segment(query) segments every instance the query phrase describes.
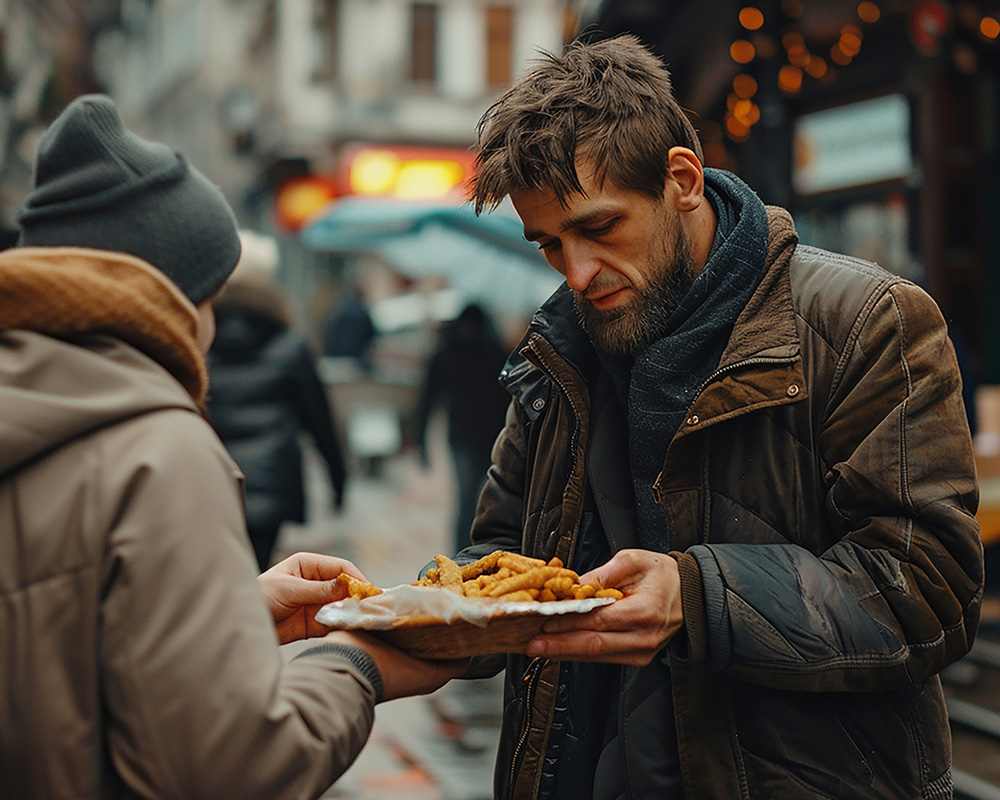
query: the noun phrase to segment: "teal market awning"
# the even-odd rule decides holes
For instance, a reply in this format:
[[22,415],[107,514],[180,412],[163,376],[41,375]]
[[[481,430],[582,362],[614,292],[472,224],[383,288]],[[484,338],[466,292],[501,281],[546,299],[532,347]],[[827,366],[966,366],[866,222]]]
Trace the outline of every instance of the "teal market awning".
[[350,197],[341,199],[332,204],[301,232],[301,240],[309,250],[332,252],[366,252],[375,254],[402,274],[412,277],[436,275],[445,278],[451,286],[467,297],[507,311],[529,314],[558,287],[563,280],[547,263],[535,245],[523,239],[521,222],[514,216],[500,211],[477,216],[469,205],[441,205]]

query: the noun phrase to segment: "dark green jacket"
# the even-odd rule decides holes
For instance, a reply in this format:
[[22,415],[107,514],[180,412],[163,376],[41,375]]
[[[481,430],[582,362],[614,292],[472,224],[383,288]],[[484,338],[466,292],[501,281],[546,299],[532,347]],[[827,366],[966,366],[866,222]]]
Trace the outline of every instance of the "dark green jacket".
[[[866,262],[798,245],[788,213],[769,207],[770,238],[766,274],[738,320],[718,368],[698,395],[670,446],[654,490],[668,522],[681,573],[685,628],[661,656],[669,664],[685,796],[691,800],[842,798],[950,798],[950,732],[937,672],[969,651],[977,628],[983,578],[982,551],[975,516],[978,492],[956,361],[939,309],[923,290]],[[609,552],[635,545],[623,412],[572,312],[565,286],[539,310],[501,377],[514,397],[480,504],[469,555],[499,547],[571,563],[599,537]],[[496,782],[498,798],[535,798],[544,773],[559,680],[559,664],[514,655],[507,663],[508,684]],[[649,671],[660,668],[656,660],[647,668],[622,670],[614,715],[616,729],[597,763],[594,798],[654,798],[658,748],[642,718]]]

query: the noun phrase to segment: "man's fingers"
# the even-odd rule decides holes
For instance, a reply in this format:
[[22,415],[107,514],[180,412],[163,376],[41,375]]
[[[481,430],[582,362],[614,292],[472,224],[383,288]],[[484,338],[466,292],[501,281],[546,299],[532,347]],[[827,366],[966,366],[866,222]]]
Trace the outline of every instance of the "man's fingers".
[[289,557],[286,561],[289,565],[289,572],[313,581],[322,581],[335,579],[340,573],[346,573],[360,580],[367,580],[362,572],[351,562],[345,559],[316,553],[302,552]]
[[580,576],[580,583],[593,583],[605,587],[611,587],[623,589],[636,583],[642,577],[645,566],[644,556],[646,551],[632,550],[623,550],[618,552],[606,563]]

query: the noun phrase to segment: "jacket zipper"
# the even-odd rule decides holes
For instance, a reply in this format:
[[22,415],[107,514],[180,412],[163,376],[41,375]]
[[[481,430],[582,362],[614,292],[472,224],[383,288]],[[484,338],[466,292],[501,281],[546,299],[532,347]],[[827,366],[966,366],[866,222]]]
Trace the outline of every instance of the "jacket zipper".
[[[706,387],[718,378],[737,369],[749,366],[765,364],[788,364],[794,362],[798,356],[790,357],[755,357],[735,362],[717,369],[705,379],[696,392],[695,397],[699,397]],[[661,505],[661,481],[664,474],[661,470],[651,488],[654,501],[657,505]]]
[[[575,422],[571,440],[572,461],[569,476],[571,480],[576,473],[579,461],[578,455],[580,435],[582,428],[582,415],[581,410],[574,399],[566,384],[553,370],[543,354],[538,351],[532,344],[524,350],[530,350],[537,360],[536,366],[548,376],[550,380],[557,384],[569,403],[573,412]],[[571,561],[575,550],[576,530],[572,536],[570,549],[562,557],[567,564]],[[574,526],[578,531],[581,515],[579,513]]]
[[524,696],[524,718],[520,735],[512,755],[509,777],[507,797],[513,798],[516,776],[519,770],[522,755],[522,751],[529,734],[531,724],[533,696],[544,665],[547,659],[536,657],[529,664],[522,677],[522,682],[527,684]]
[[532,346],[531,351],[536,357],[539,363],[544,369],[549,378],[559,386],[570,405],[574,413],[576,424],[574,427],[571,450],[573,455],[573,459],[570,474],[571,475],[575,474],[577,463],[577,445],[581,423],[581,416],[580,411],[566,385],[555,373],[542,354]]
[[712,382],[721,376],[742,367],[763,364],[782,364],[794,362],[798,356],[774,357],[770,357],[758,356],[735,362],[719,368],[708,377],[701,385],[696,393],[696,397],[700,395],[705,388]]

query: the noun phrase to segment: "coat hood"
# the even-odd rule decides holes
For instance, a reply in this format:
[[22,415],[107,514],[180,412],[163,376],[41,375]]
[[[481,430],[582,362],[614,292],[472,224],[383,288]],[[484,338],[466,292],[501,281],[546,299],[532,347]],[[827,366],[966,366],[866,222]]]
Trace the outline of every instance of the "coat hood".
[[0,331],[0,440],[0,479],[68,441],[129,418],[164,408],[187,408],[197,413],[197,407],[175,378],[161,366],[140,351],[114,338],[103,335],[90,335],[68,341],[29,331]]

